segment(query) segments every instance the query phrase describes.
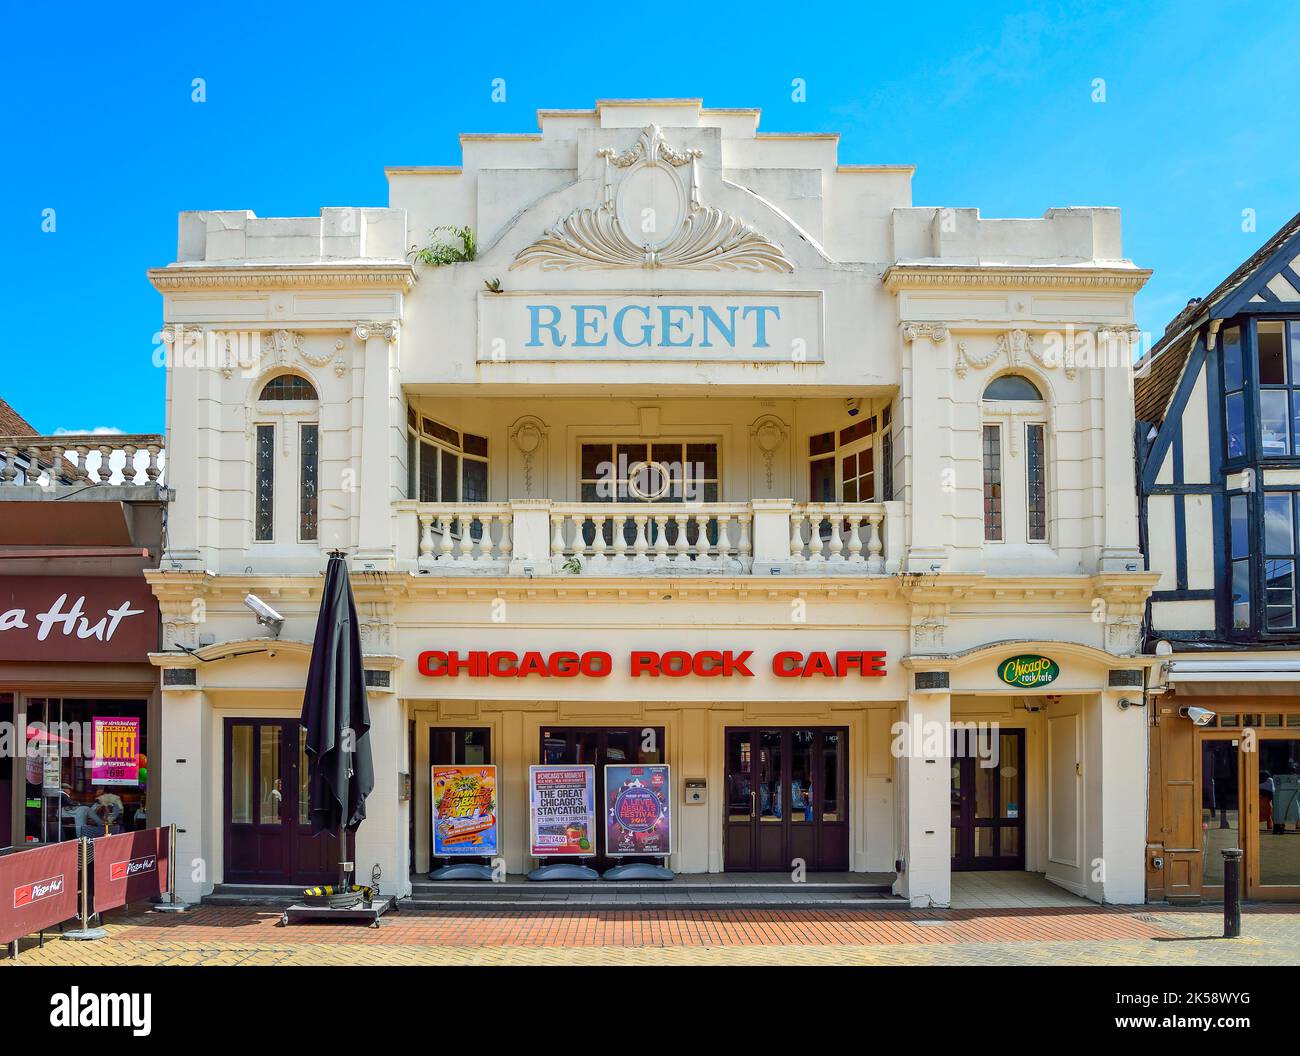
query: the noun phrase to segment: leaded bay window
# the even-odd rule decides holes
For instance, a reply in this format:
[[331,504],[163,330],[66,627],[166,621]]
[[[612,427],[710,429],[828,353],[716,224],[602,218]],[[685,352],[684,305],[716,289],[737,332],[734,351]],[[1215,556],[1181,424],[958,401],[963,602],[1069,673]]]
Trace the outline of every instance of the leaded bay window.
[[1003,541],[1002,516],[1002,486],[1001,425],[988,424],[983,427],[982,447],[983,457],[983,488],[984,536],[986,541]]
[[408,487],[411,494],[423,502],[488,502],[488,438],[465,432],[461,432],[434,420],[408,411]]
[[318,502],[319,426],[315,423],[299,423],[299,450],[300,454],[299,477],[299,541],[315,541],[318,536]]
[[[305,542],[317,541],[319,531],[319,422],[311,420],[318,416],[319,397],[316,388],[307,378],[291,373],[281,373],[267,380],[258,392],[256,415],[272,419],[255,425],[253,461],[253,502],[254,540],[258,542],[294,540]],[[276,494],[295,487],[296,493]]]

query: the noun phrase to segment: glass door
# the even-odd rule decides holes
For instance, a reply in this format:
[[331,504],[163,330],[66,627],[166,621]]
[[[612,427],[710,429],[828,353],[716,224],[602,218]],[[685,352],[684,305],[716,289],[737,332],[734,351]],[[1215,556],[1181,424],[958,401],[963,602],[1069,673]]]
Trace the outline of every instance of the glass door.
[[1255,802],[1248,814],[1250,832],[1247,844],[1246,898],[1300,898],[1300,737],[1275,734],[1265,730],[1256,730],[1255,750],[1248,753],[1249,791]]
[[847,809],[847,730],[831,728],[784,728],[780,729],[730,729],[726,731],[725,819],[724,868],[729,871],[789,871],[797,859],[809,870],[847,870],[849,865],[849,829]]
[[1224,878],[1223,848],[1242,848],[1241,813],[1241,756],[1239,735],[1230,733],[1201,733],[1200,769],[1202,849],[1202,890],[1209,898],[1222,898]]
[[[973,742],[974,734],[956,730],[952,744],[950,840],[953,871],[1025,869],[1025,799],[1026,787],[1024,729],[1002,729],[993,734],[979,733],[980,745]],[[991,752],[985,738],[996,736],[996,752]]]

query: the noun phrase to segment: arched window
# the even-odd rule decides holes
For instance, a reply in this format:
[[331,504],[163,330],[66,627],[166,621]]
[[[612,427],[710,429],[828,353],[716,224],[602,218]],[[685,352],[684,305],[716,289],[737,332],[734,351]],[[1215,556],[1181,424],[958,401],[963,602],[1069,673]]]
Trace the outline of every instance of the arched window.
[[1025,376],[1012,374],[994,378],[984,390],[982,437],[984,536],[989,543],[1044,542],[1048,541],[1048,454],[1046,448],[1046,406],[1040,389]]
[[311,401],[318,400],[318,395],[314,387],[307,379],[295,374],[281,374],[269,380],[262,389],[258,399],[265,401]]
[[1020,375],[1002,375],[989,383],[984,392],[982,399],[992,401],[1042,401],[1043,398],[1038,388],[1028,379]]
[[[318,539],[319,433],[315,407],[290,406],[271,412],[264,407],[259,414],[264,420],[256,423],[254,446],[254,539],[259,542],[314,541]],[[310,381],[297,374],[283,373],[269,379],[260,390],[258,401],[308,404],[319,400],[317,391]]]

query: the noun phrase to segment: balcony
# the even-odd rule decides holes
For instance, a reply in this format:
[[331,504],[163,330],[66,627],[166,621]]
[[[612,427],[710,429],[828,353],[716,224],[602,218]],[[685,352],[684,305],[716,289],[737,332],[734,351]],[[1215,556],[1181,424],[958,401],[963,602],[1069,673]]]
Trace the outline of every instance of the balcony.
[[771,575],[887,575],[898,571],[904,541],[902,504],[898,502],[815,504],[770,499],[733,503],[582,503],[536,500],[490,503],[429,503],[404,500],[396,503],[399,564],[425,573],[443,575],[592,575],[596,576]]
[[78,497],[125,501],[156,495],[164,482],[165,457],[163,436],[154,434],[69,434],[52,436],[0,436],[0,498],[15,500],[35,500],[45,497],[64,499]]

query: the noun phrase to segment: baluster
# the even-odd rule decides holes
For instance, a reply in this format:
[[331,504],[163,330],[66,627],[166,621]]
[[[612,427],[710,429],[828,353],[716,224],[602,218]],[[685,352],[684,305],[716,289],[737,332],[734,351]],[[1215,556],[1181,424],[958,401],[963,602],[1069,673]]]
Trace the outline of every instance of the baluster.
[[665,565],[669,563],[669,547],[667,535],[667,525],[672,516],[658,514],[653,516],[652,523],[656,535],[654,547],[655,551],[654,561],[656,565]]
[[593,566],[606,566],[609,560],[604,535],[604,526],[608,518],[604,513],[593,514],[592,520],[593,524],[592,561]]
[[36,446],[27,446],[26,455],[28,467],[26,473],[26,483],[30,485],[38,483],[41,472],[41,449]]
[[752,555],[751,530],[752,515],[748,513],[743,513],[739,516],[740,532],[737,547],[737,556],[743,559],[749,559]]
[[452,560],[453,542],[451,530],[451,522],[452,518],[445,514],[438,514],[437,518],[441,539],[439,545],[439,553],[436,560],[440,562],[448,562]]
[[811,513],[810,517],[809,552],[809,561],[813,563],[824,563],[826,559],[823,553],[823,543],[821,535],[821,527],[826,515],[819,510]]
[[861,515],[854,514],[849,516],[848,561],[852,563],[860,563],[864,560],[861,555],[862,543],[860,536],[860,526],[862,519]]
[[709,516],[705,514],[696,514],[695,519],[697,531],[697,538],[695,546],[695,557],[697,564],[706,564],[710,556],[710,543],[708,539],[708,526]]
[[101,458],[97,471],[98,479],[98,483],[105,484],[109,484],[112,473],[110,462],[111,460],[112,449],[108,444],[103,444],[98,447]]
[[512,518],[512,513],[502,513],[497,515],[495,519],[501,524],[500,538],[498,544],[498,559],[507,563],[511,561],[513,550],[512,531],[513,527]]
[[841,535],[842,519],[838,516],[829,517],[830,525],[829,548],[829,561],[841,563],[844,561],[843,550],[843,541]]
[[804,518],[804,513],[797,509],[792,509],[791,514],[790,559],[795,562],[803,561],[803,549],[802,530]]
[[52,489],[56,488],[62,483],[61,478],[66,461],[64,457],[65,447],[56,444],[51,447],[50,477],[49,486]]
[[618,571],[622,571],[624,565],[626,561],[627,541],[625,535],[625,528],[628,518],[626,514],[619,513],[612,518],[613,560]]
[[122,483],[125,485],[131,485],[135,484],[137,472],[135,465],[135,456],[138,449],[135,445],[129,444],[124,444],[123,451],[124,449],[125,460],[123,466],[123,479]]
[[0,485],[12,484],[15,479],[17,471],[17,446],[5,446],[3,450],[4,456],[4,463],[3,470],[0,470]]
[[635,534],[633,543],[634,557],[634,562],[641,564],[645,563],[649,545],[648,541],[647,528],[648,516],[643,514],[634,514],[633,519],[635,526]]
[[563,524],[565,518],[564,514],[552,513],[551,518],[552,531],[551,546],[551,555],[555,558],[563,558],[565,545],[564,539]]
[[77,455],[77,461],[75,475],[77,482],[83,483],[87,483],[91,482],[88,464],[88,456],[90,452],[90,448],[85,445],[78,445],[74,448]]
[[724,561],[731,556],[731,514],[722,513],[717,516],[717,541],[716,545],[717,557],[720,563]]
[[867,571],[871,573],[879,573],[884,571],[884,562],[882,554],[882,544],[879,529],[884,516],[883,512],[868,514],[869,529]]
[[419,558],[422,563],[433,558],[434,546],[432,529],[433,519],[432,514],[420,513],[418,519],[420,527],[419,548]]
[[147,446],[149,458],[146,468],[147,483],[158,483],[162,471],[160,460],[161,448],[155,444],[151,444]]
[[[472,564],[482,561],[491,549],[490,537],[487,537],[488,527],[488,522],[482,518],[471,514],[464,520],[464,532],[462,537],[461,554],[462,563]],[[474,532],[474,527],[478,524],[478,536]]]

